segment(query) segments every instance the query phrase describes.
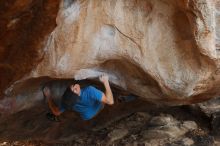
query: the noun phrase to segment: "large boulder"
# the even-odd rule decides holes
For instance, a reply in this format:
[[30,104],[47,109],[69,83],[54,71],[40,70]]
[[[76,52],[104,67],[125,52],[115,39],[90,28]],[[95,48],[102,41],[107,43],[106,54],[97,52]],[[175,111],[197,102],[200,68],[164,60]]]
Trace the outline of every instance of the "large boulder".
[[[18,17],[2,25],[10,29],[16,28],[18,22],[20,27],[29,28],[35,27],[34,32],[21,29],[25,32],[20,34],[22,39],[14,38],[17,42],[12,43],[16,49],[12,52],[6,50],[10,47],[10,43],[0,44],[0,55],[4,56],[1,60],[1,86],[3,103],[15,98],[29,86],[28,82],[32,82],[31,78],[40,78],[46,76],[53,78],[74,78],[78,79],[93,78],[105,73],[109,74],[112,85],[116,85],[129,92],[149,101],[157,103],[178,104],[187,104],[199,102],[207,100],[220,94],[219,45],[220,29],[218,24],[220,19],[219,13],[220,5],[219,1],[209,0],[132,0],[127,1],[115,0],[108,1],[98,0],[61,0],[58,14],[56,10],[57,2],[50,0],[46,2],[40,1],[34,2],[25,1],[23,5],[17,1],[11,6],[7,5],[8,1],[2,1],[7,11],[7,15],[1,11],[1,15],[8,19],[9,16],[14,16],[18,12],[14,9],[30,10],[30,19],[34,22],[19,24],[26,21]],[[41,99],[39,94],[40,90],[36,90],[36,99]],[[26,45],[32,49],[20,50]],[[55,16],[57,25],[54,29],[54,21]],[[3,41],[11,38],[9,34]],[[31,92],[27,97],[32,99]],[[16,48],[16,43],[20,44],[20,40],[22,43]],[[15,63],[17,58],[19,58],[19,62]],[[22,53],[17,53],[20,51],[26,51]],[[49,14],[46,17],[42,14]],[[51,18],[46,22],[46,18]],[[27,86],[22,85],[25,82]],[[12,15],[12,11],[16,12]],[[37,34],[39,31],[41,35]]]

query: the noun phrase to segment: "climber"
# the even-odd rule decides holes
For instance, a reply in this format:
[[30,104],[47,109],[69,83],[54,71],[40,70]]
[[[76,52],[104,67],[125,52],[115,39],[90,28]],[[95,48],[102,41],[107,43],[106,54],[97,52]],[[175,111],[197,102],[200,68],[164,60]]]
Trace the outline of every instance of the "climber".
[[63,95],[61,99],[61,101],[58,106],[53,100],[53,97],[51,97],[51,91],[48,86],[43,87],[43,92],[49,107],[52,113],[48,113],[47,116],[50,120],[54,120],[57,121],[57,119],[56,118],[66,110],[72,110],[76,112],[80,115],[83,120],[89,120],[96,116],[104,107],[105,104],[112,105],[114,104],[114,101],[112,92],[109,84],[109,80],[107,75],[103,75],[99,77],[100,81],[104,84],[105,90],[105,94],[101,91],[90,85],[82,88],[81,87],[78,83],[72,84],[68,87],[67,88]]

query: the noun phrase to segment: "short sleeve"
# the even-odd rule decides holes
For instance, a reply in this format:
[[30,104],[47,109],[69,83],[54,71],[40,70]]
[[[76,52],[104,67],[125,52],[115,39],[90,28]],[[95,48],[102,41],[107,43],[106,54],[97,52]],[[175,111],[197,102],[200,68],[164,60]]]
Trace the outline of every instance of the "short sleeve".
[[96,100],[101,102],[103,94],[103,92],[99,90],[92,86],[87,87],[89,88],[89,93],[91,97],[92,98]]

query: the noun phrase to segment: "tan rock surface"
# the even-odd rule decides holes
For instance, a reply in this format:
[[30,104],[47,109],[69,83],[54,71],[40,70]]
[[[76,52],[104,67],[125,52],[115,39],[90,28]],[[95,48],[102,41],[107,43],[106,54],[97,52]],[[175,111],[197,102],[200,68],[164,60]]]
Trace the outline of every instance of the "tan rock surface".
[[[115,77],[113,82],[142,97],[151,100],[171,99],[178,100],[188,100],[201,93],[205,93],[212,88],[215,68],[216,69],[217,52],[215,46],[214,2],[206,1],[149,1],[142,0],[125,2],[116,1],[77,1],[71,4],[64,3],[61,7],[57,17],[57,27],[52,33],[45,48],[45,58],[30,75],[35,77],[47,75],[61,78],[78,76],[81,78],[89,77],[99,71],[108,73]],[[66,9],[65,4],[69,6]]]
[[[57,26],[45,41],[45,45],[39,49],[37,54],[42,58],[39,62],[34,61],[29,63],[35,62],[31,69],[27,70],[25,75],[17,77],[14,81],[21,79],[29,79],[35,77],[49,76],[52,78],[74,78],[79,79],[99,76],[102,72],[109,74],[111,82],[134,94],[152,102],[174,104],[187,104],[202,101],[220,95],[219,47],[219,10],[220,2],[217,0],[133,0],[127,1],[113,0],[109,1],[103,0],[78,0],[74,1],[68,0],[61,1],[59,11],[56,18]],[[7,95],[15,89],[17,85],[16,83],[5,91]],[[6,26],[11,27],[17,20],[13,20]]]

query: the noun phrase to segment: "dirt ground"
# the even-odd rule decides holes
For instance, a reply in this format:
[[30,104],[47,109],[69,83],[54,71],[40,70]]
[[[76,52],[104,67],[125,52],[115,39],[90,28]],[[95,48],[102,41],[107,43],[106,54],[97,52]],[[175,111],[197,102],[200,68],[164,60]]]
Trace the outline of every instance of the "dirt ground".
[[[105,106],[104,110],[99,113],[100,114],[90,121],[84,121],[80,119],[78,115],[73,112],[68,111],[59,117],[60,122],[53,122],[47,119],[46,114],[48,111],[47,105],[39,105],[30,109],[5,117],[1,117],[0,124],[0,146],[13,145],[19,146],[22,145],[37,145],[41,146],[48,145],[92,145],[168,145],[172,146],[181,145],[218,145],[219,136],[212,136],[210,129],[210,119],[203,114],[197,111],[192,111],[191,106],[168,107],[159,107],[141,100],[136,99],[136,100],[129,102],[124,102],[122,103],[118,102],[113,106]],[[178,135],[178,129],[171,131],[168,129],[176,127],[181,129],[181,125],[186,121],[190,121],[196,123],[197,127],[198,128],[190,129],[183,134],[177,137],[172,135]],[[154,131],[149,134],[149,130],[153,131],[151,127],[155,127],[154,123],[159,123],[160,134],[150,135],[156,131]],[[161,129],[164,130],[166,134],[160,135]],[[167,123],[163,124],[166,119],[172,119]],[[160,120],[153,121],[151,120],[155,118]],[[175,121],[172,127],[172,121]],[[162,126],[160,124],[162,120]]]

